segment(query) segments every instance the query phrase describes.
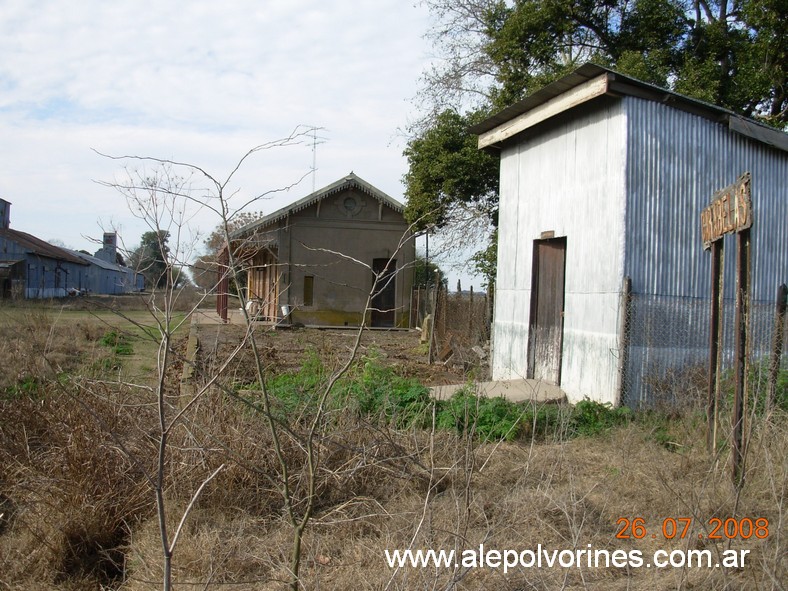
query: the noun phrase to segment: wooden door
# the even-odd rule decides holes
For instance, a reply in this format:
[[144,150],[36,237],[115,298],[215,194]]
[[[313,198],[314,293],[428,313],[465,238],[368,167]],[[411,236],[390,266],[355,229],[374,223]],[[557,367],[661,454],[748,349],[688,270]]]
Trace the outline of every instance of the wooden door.
[[396,289],[396,260],[385,258],[375,258],[373,262],[373,271],[378,279],[374,287],[373,297],[371,303],[372,308],[371,315],[371,327],[395,327]]
[[560,386],[563,331],[566,248],[566,238],[551,239],[534,241],[534,248],[530,323],[529,330],[528,363],[528,377]]

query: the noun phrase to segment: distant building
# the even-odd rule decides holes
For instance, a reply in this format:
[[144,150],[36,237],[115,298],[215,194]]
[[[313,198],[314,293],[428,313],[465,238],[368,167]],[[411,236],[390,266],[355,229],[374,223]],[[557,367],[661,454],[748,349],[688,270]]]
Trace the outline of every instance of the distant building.
[[[751,175],[753,219],[751,231],[752,270],[751,287],[753,302],[762,302],[763,320],[771,318],[777,287],[788,279],[788,135],[715,106],[677,94],[589,63],[474,127],[481,148],[500,153],[500,222],[493,336],[493,379],[533,378],[561,386],[571,401],[588,398],[636,406],[650,402],[659,386],[686,366],[705,367],[709,349],[710,255],[704,251],[700,215],[716,193],[747,172]],[[732,300],[736,250],[732,236],[725,251],[726,297]],[[629,317],[622,313],[622,288],[625,278],[631,279],[632,301]],[[754,327],[759,317],[754,308],[751,322]],[[621,339],[629,321],[628,341]]]
[[[368,325],[379,327],[407,326],[415,257],[415,241],[403,214],[403,205],[352,173],[345,177],[235,232],[232,237],[233,254],[247,272],[247,293],[258,318],[272,322],[287,321],[306,325],[357,326],[361,323],[367,301],[376,273],[381,277],[365,319]],[[217,311],[226,318],[227,300],[228,282],[226,278],[219,288]]]
[[104,233],[102,247],[93,256],[77,251],[67,251],[92,265],[88,270],[88,290],[93,293],[102,294],[121,294],[142,291],[144,287],[144,276],[130,268],[117,263],[117,236],[116,232]]
[[140,277],[131,269],[117,265],[113,253],[111,263],[102,258],[110,256],[110,251],[115,247],[115,234],[105,234],[105,245],[97,254],[102,253],[102,257],[95,257],[71,250],[58,247],[24,232],[10,228],[10,203],[0,198],[0,297],[23,299],[58,298],[77,293],[118,294],[137,291],[143,287],[140,283]]

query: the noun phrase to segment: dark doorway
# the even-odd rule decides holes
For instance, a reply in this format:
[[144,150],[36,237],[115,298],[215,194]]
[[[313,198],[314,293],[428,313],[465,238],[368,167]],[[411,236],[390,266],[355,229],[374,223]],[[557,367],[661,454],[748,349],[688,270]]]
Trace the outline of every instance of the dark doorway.
[[528,355],[528,377],[556,385],[560,385],[563,330],[566,250],[566,237],[534,241],[531,302]]
[[385,258],[375,258],[373,262],[373,271],[377,278],[371,303],[372,308],[371,315],[371,327],[395,327],[396,260]]

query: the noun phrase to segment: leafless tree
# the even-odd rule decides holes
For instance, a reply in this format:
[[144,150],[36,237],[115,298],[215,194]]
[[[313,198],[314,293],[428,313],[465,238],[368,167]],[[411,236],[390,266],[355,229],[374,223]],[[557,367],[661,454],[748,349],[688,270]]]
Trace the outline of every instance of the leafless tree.
[[[299,143],[312,129],[298,128],[286,138],[261,145],[247,152],[225,178],[219,179],[198,166],[173,160],[136,156],[110,157],[124,162],[125,180],[102,183],[124,194],[131,210],[148,224],[152,231],[171,234],[173,241],[166,257],[166,280],[164,289],[154,291],[150,298],[149,308],[156,323],[158,340],[157,380],[154,388],[158,417],[156,468],[146,478],[155,495],[163,561],[163,590],[168,591],[173,588],[172,563],[177,543],[189,514],[201,494],[224,468],[223,464],[206,476],[183,512],[174,533],[170,533],[168,518],[171,512],[165,494],[168,486],[166,469],[169,440],[175,427],[187,421],[188,414],[202,398],[213,392],[240,398],[219,382],[227,367],[243,349],[248,349],[258,385],[260,404],[248,404],[266,420],[278,469],[272,482],[280,497],[284,514],[292,529],[292,541],[287,568],[289,589],[299,590],[303,539],[318,500],[318,479],[320,467],[320,449],[326,427],[327,402],[337,383],[348,371],[356,358],[374,297],[393,277],[385,271],[376,273],[361,314],[362,320],[347,355],[316,390],[312,413],[306,423],[296,428],[277,414],[268,388],[265,357],[240,278],[244,262],[233,245],[235,220],[244,219],[244,209],[283,188],[266,191],[236,206],[230,201],[236,194],[228,189],[236,173],[249,158],[260,152]],[[206,208],[216,215],[218,234],[225,241],[227,261],[225,273],[235,284],[246,329],[240,341],[230,354],[196,390],[174,398],[168,391],[168,379],[175,357],[173,333],[179,326],[173,315],[180,289],[174,280],[178,271],[192,257],[195,240],[188,230],[191,213],[195,208]],[[408,241],[414,239],[409,228],[389,261],[394,260]],[[285,447],[301,449],[297,466],[286,454]],[[372,273],[371,267],[342,253],[331,253],[364,266]],[[128,457],[134,459],[134,452],[124,447]]]

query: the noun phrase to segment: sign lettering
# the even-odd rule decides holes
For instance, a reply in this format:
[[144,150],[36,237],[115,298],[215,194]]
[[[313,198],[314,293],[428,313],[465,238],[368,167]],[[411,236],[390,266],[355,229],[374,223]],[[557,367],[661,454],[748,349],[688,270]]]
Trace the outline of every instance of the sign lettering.
[[751,180],[751,173],[744,173],[736,182],[716,193],[711,202],[701,213],[701,230],[704,249],[709,249],[712,243],[729,233],[739,232],[752,226]]

